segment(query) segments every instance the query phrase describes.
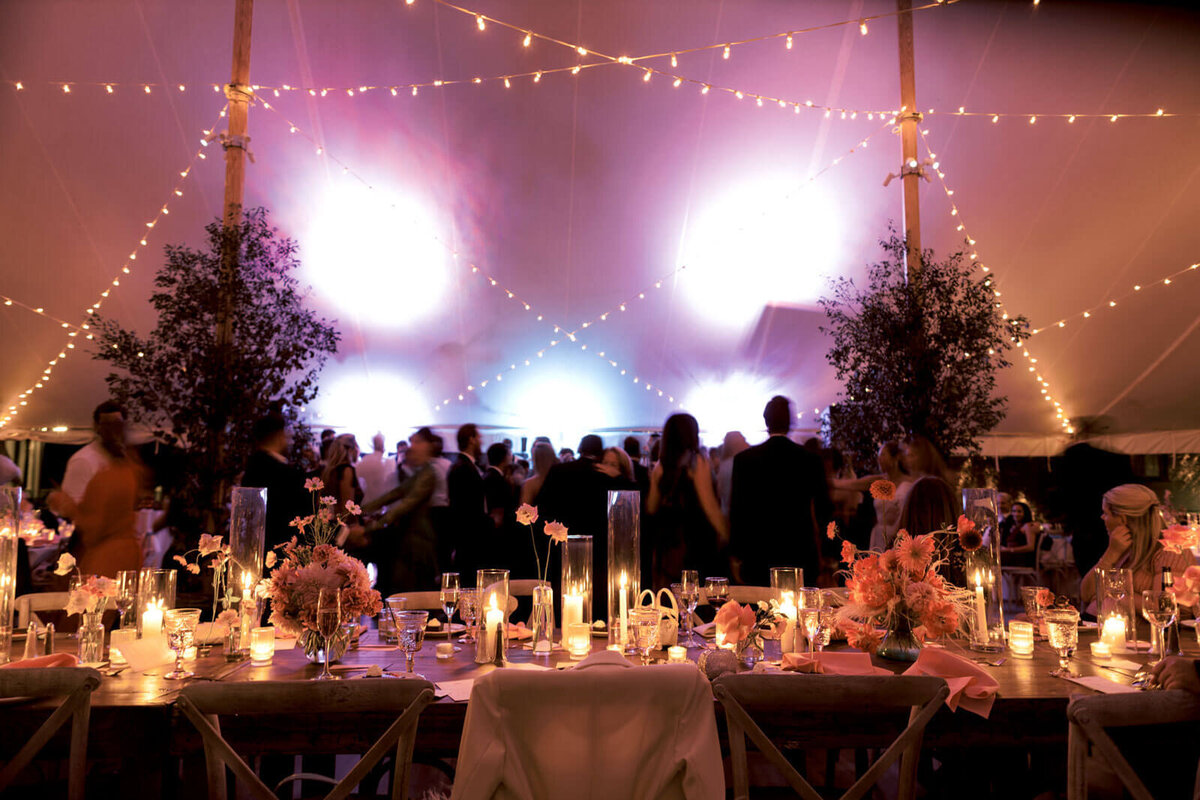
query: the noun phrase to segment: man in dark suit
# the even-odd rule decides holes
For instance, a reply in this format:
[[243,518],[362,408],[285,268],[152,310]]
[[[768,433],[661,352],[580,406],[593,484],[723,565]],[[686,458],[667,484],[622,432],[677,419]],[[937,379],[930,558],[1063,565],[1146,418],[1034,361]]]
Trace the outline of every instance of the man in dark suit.
[[289,464],[286,455],[291,445],[291,435],[282,416],[270,416],[257,420],[252,430],[256,446],[254,453],[248,458],[242,481],[242,487],[267,488],[266,531],[265,542],[267,551],[277,545],[288,541],[298,532],[288,524],[295,518],[312,513],[312,503],[304,486],[304,475],[300,469]]
[[449,510],[448,515],[450,523],[448,533],[451,540],[446,547],[439,548],[453,553],[453,569],[461,573],[466,581],[473,581],[476,568],[489,565],[478,563],[482,554],[480,550],[487,528],[483,477],[478,464],[481,454],[481,437],[475,424],[469,423],[460,427],[457,432],[458,456],[447,476]]
[[[607,615],[607,581],[608,491],[613,490],[637,490],[636,484],[620,477],[611,477],[599,468],[604,449],[601,437],[589,434],[580,441],[577,460],[555,465],[548,473],[539,496],[539,520],[557,521],[566,525],[571,535],[589,535],[593,537],[593,587],[592,612],[595,619],[605,619]],[[560,567],[561,559],[560,548],[551,548],[549,575],[552,582],[557,584],[561,577]]]
[[770,566],[794,566],[803,568],[806,585],[815,586],[819,570],[821,525],[831,517],[832,505],[821,458],[788,438],[792,416],[790,400],[776,395],[766,405],[764,416],[769,436],[765,442],[745,450],[734,457],[730,508],[731,522],[731,549],[734,561],[733,579],[741,584],[768,586]]

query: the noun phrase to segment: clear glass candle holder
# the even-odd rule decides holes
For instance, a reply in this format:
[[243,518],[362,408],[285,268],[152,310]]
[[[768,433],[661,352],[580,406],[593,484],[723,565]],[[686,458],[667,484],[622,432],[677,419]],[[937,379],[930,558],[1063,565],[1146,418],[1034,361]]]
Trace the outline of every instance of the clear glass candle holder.
[[250,657],[254,666],[265,666],[272,663],[275,645],[275,630],[274,626],[254,627],[250,633]]
[[624,650],[630,646],[629,612],[636,604],[640,591],[640,491],[609,491],[608,496],[607,606],[607,622],[610,645],[615,645]]
[[139,571],[138,594],[136,602],[137,618],[137,629],[139,637],[162,635],[163,631],[164,613],[175,608],[177,571],[173,569],[159,569],[147,568]]
[[1032,658],[1034,647],[1034,627],[1032,623],[1014,620],[1009,623],[1009,647],[1014,656],[1022,658]]
[[1005,644],[1005,622],[1003,612],[1002,580],[997,502],[997,492],[993,489],[965,488],[963,492],[964,515],[975,524],[977,530],[983,533],[983,542],[979,548],[967,554],[963,565],[967,586],[973,593],[970,615],[972,622],[970,648],[979,652],[998,653],[1003,651]]
[[561,589],[561,625],[564,633],[572,622],[582,622],[590,625],[593,619],[592,612],[593,580],[593,536],[569,535],[562,554]]
[[479,569],[477,573],[477,587],[480,594],[477,628],[476,663],[485,664],[502,664],[507,662],[507,618],[509,598],[509,570],[499,569]]
[[591,645],[591,626],[585,622],[570,622],[564,630],[564,644],[570,657],[576,660],[584,658],[590,653]]

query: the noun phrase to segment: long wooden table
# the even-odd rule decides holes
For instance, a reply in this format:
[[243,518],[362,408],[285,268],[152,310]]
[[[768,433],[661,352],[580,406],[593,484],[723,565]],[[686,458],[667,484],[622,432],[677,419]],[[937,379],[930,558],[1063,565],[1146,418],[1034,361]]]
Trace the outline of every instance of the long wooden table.
[[[999,692],[989,720],[965,711],[939,713],[928,729],[926,744],[932,747],[967,748],[978,746],[1018,748],[1061,747],[1067,738],[1066,708],[1071,694],[1089,694],[1092,690],[1049,674],[1057,665],[1057,656],[1045,642],[1037,642],[1033,659],[1020,659],[1005,650],[1001,666],[983,666],[999,682]],[[105,679],[93,695],[89,758],[128,761],[153,774],[152,765],[169,763],[171,759],[199,753],[200,737],[172,706],[184,682],[163,679],[166,667],[139,674],[126,672]],[[313,719],[299,708],[294,716],[262,729],[238,748],[248,756],[256,753],[255,741],[263,743],[262,750],[305,752],[351,753],[366,750],[391,720],[359,715],[352,720]],[[302,681],[314,678],[320,671],[298,650],[278,651],[270,666],[256,666],[247,661],[228,663],[218,647],[211,655],[187,663],[200,680],[231,682],[264,681]],[[420,721],[417,752],[423,758],[454,758],[459,745],[467,704],[442,698],[426,709]],[[466,644],[449,660],[435,658],[435,645],[444,638],[434,634],[416,657],[415,670],[434,683],[476,678],[495,667],[475,665],[473,645]],[[45,718],[44,703],[0,704],[0,748],[11,753]],[[381,649],[375,631],[367,631],[360,640],[361,648],[348,651],[340,663],[348,667],[377,664],[394,672],[404,671],[404,654],[397,648]],[[1089,647],[1096,632],[1084,630],[1072,665],[1078,673],[1128,683],[1130,678],[1092,660]],[[514,642],[509,649],[510,662],[558,666],[571,661],[562,650],[537,658]],[[161,790],[155,780],[140,780],[131,786],[142,796],[156,796]],[[875,659],[876,663],[900,674],[909,665]],[[1189,630],[1184,647],[1195,657],[1200,650]],[[57,650],[69,653],[75,641],[61,635]],[[365,671],[345,672],[345,680],[364,680]],[[1147,662],[1147,654],[1118,656],[1130,661]],[[949,649],[965,656],[977,656],[952,643]],[[593,649],[603,649],[607,640],[595,639]],[[692,649],[688,656],[694,660],[700,651]]]

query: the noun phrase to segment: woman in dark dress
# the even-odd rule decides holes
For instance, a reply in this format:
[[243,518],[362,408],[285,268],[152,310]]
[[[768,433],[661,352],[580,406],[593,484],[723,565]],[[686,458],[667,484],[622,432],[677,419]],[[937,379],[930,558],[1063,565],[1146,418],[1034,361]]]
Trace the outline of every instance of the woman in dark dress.
[[653,519],[653,587],[660,588],[678,582],[683,569],[698,569],[703,576],[728,575],[728,563],[725,555],[729,533],[728,522],[720,508],[707,455],[700,445],[698,423],[689,413],[672,414],[664,423],[660,457],[651,474],[647,512]]

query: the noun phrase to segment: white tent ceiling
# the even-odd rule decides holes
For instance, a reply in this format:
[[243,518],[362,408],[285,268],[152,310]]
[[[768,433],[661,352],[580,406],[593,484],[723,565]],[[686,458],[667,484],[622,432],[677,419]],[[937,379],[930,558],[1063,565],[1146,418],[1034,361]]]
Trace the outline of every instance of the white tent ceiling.
[[[252,77],[261,86],[339,87],[325,96],[262,89],[274,109],[253,108],[246,202],[271,208],[275,225],[299,240],[312,304],[340,324],[343,349],[327,368],[314,419],[361,432],[473,421],[571,437],[586,429],[653,426],[681,405],[717,435],[731,427],[755,428],[764,398],[777,391],[795,397],[805,425],[837,396],[815,302],[833,275],[860,276],[901,207],[899,184],[881,185],[899,166],[898,139],[878,117],[756,103],[754,95],[866,112],[898,106],[895,21],[878,18],[863,36],[856,20],[895,9],[881,0],[838,2],[659,0],[463,2],[491,18],[613,56],[665,53],[851,20],[849,25],[744,45],[646,61],[661,74],[622,65],[472,83],[596,61],[539,38],[522,48],[521,34],[435,2],[257,0]],[[1199,270],[1169,277],[1199,260],[1200,13],[1192,5],[965,1],[915,13],[918,101],[951,198],[935,176],[921,195],[925,245],[944,253],[958,246],[963,221],[981,261],[994,270],[1006,307],[1046,329],[1030,342],[1037,369],[1070,416],[1103,416],[1111,434],[1200,429]],[[211,87],[228,80],[233,3],[2,1],[0,16],[0,292],[15,304],[0,307],[0,409],[18,403],[59,352],[68,352],[0,437],[88,423],[89,409],[104,396],[104,368],[72,349],[58,320],[77,324],[105,290],[102,311],[144,331],[154,322],[147,301],[163,243],[202,243],[202,227],[220,213],[223,174],[218,146],[180,179],[224,101]],[[1000,380],[1011,411],[997,433],[1042,442],[1061,431],[1024,358]],[[1158,107],[1178,116],[1065,120],[1051,114],[1154,114]],[[578,332],[573,343],[549,327],[553,321]],[[462,83],[409,90],[437,79]]]

